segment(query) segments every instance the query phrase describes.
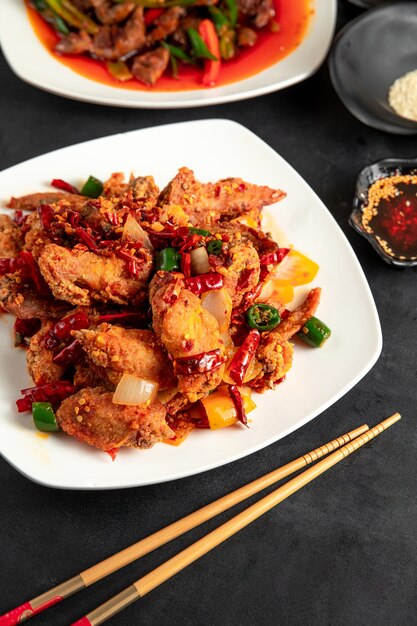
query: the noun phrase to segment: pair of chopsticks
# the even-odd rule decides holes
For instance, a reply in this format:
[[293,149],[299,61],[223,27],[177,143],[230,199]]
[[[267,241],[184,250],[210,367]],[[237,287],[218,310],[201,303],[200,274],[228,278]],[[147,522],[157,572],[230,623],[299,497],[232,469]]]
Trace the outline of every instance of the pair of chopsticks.
[[65,598],[89,586],[212,518],[261,491],[269,486],[327,455],[326,457],[188,547],[76,622],[71,626],[98,626],[167,580],[281,502],[384,431],[401,418],[400,413],[396,413],[370,429],[366,424],[359,427],[234,491],[175,522],[106,559],[37,597],[12,610],[0,617],[0,626],[14,626],[58,603]]

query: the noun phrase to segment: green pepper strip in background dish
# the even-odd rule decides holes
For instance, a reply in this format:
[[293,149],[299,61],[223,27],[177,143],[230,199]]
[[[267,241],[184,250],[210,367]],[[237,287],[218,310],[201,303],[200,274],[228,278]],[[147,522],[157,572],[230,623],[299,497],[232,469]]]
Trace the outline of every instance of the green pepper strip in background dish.
[[181,268],[180,261],[181,263],[181,256],[174,247],[170,247],[161,250],[157,252],[155,259],[156,265],[156,269],[165,271],[180,270]]
[[32,410],[33,420],[36,427],[39,431],[46,432],[55,432],[61,430],[57,422],[51,403],[47,402],[32,402]]
[[93,198],[98,198],[102,194],[103,190],[103,183],[95,177],[90,175],[89,177],[83,186],[81,190],[81,194]]
[[195,57],[200,58],[216,61],[218,60],[217,57],[212,54],[205,43],[202,38],[196,30],[192,28],[188,28],[187,31],[193,51]]
[[210,14],[210,16],[216,27],[218,32],[224,27],[228,27],[230,23],[227,17],[221,10],[214,6],[208,6],[208,10]]
[[232,26],[235,26],[237,21],[238,15],[238,10],[237,1],[235,0],[225,0],[225,3],[228,8],[229,12],[230,20]]
[[247,311],[246,315],[248,323],[250,327],[259,331],[269,331],[276,327],[280,322],[281,320],[279,312],[275,307],[261,303],[252,305]]
[[216,255],[216,256],[220,254],[222,250],[222,241],[218,240],[219,239],[215,239],[210,241],[207,245],[207,252],[210,254]]
[[316,317],[312,316],[305,324],[302,328],[296,335],[301,339],[307,344],[313,347],[321,347],[329,337],[331,333],[330,328],[323,322]]
[[169,51],[171,56],[176,58],[184,62],[189,63],[194,65],[195,61],[181,48],[177,46],[161,41],[161,45]]

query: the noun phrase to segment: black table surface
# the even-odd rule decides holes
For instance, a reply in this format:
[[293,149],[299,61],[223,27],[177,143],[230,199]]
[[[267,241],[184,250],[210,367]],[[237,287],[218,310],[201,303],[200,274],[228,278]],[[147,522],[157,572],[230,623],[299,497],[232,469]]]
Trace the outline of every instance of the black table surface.
[[[0,104],[1,136],[0,165],[3,169],[30,158],[74,143],[129,130],[178,121],[216,117],[229,118],[247,126],[287,159],[323,200],[350,241],[369,281],[381,320],[384,342],[381,356],[371,371],[336,404],[299,430],[256,454],[203,474],[165,484],[133,489],[96,492],[63,491],[42,487],[26,479],[0,458],[0,615],[184,515],[363,422],[374,423],[398,410],[404,418],[385,435],[317,480],[110,621],[115,625],[189,626],[298,625],[306,623],[337,626],[415,625],[417,612],[416,457],[417,292],[415,271],[390,269],[348,225],[356,176],[364,165],[387,156],[417,156],[416,138],[388,135],[364,126],[347,112],[332,89],[326,62],[313,77],[294,87],[263,97],[216,107],[165,111],[137,110],[95,106],[53,96],[19,81],[0,55],[1,99]],[[217,518],[35,618],[33,624],[68,625],[219,524]],[[338,28],[358,14],[360,10],[340,2]],[[347,330],[355,341],[355,319]],[[219,517],[222,522],[231,516],[230,512]]]

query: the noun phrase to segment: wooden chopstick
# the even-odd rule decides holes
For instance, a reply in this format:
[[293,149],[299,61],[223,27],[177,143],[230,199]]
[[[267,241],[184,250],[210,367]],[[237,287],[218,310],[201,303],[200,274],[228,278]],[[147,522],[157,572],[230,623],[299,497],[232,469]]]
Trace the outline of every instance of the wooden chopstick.
[[66,581],[12,610],[0,617],[0,626],[14,626],[58,603],[67,597],[87,587],[167,543],[199,525],[241,502],[269,486],[299,470],[327,454],[339,448],[368,430],[368,426],[365,424],[337,438],[277,469],[230,493],[158,531],[104,560]]
[[246,526],[297,491],[381,433],[400,419],[400,415],[396,413],[306,470],[225,523],[173,557],[85,616],[71,625],[73,626],[98,626],[161,584]]

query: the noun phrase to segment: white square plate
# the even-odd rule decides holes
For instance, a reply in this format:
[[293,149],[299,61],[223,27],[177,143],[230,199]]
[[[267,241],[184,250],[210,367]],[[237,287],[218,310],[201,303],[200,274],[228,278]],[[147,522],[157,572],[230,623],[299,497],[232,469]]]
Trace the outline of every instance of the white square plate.
[[[68,147],[25,162],[0,173],[1,202],[3,207],[10,197],[45,189],[52,178],[63,178],[77,185],[91,173],[103,179],[115,171],[134,172],[139,175],[153,174],[159,186],[165,185],[182,165],[188,165],[203,182],[238,175],[251,182],[285,189],[288,197],[265,211],[269,231],[274,223],[286,234],[293,245],[319,263],[320,269],[314,284],[323,288],[318,315],[332,328],[332,336],[321,350],[296,345],[294,362],[285,382],[275,390],[256,397],[257,409],[250,414],[250,429],[237,426],[217,431],[196,430],[178,447],[160,444],[149,450],[122,449],[113,463],[108,455],[60,433],[44,437],[35,431],[30,414],[17,414],[14,403],[21,389],[32,385],[26,372],[24,352],[12,347],[11,316],[0,316],[0,341],[0,452],[15,468],[34,481],[53,487],[83,489],[121,488],[162,482],[198,473],[225,464],[261,449],[303,425],[331,405],[351,388],[368,372],[379,356],[382,345],[381,330],[374,302],[362,270],[348,242],[329,212],[303,179],[274,151],[246,128],[228,120],[207,120],[163,126],[116,135]],[[355,342],[346,330],[353,322],[355,326]],[[310,285],[299,289],[300,298],[310,289]]]
[[312,0],[312,8],[314,12],[308,31],[300,46],[289,55],[274,65],[254,76],[222,87],[179,92],[133,91],[101,84],[79,75],[55,59],[43,46],[34,32],[27,16],[24,0],[0,0],[0,40],[4,54],[12,70],[23,80],[34,86],[58,95],[78,100],[106,105],[139,108],[180,108],[212,105],[244,99],[269,93],[289,86],[303,80],[315,72],[324,60],[333,36],[336,18],[336,0]]

